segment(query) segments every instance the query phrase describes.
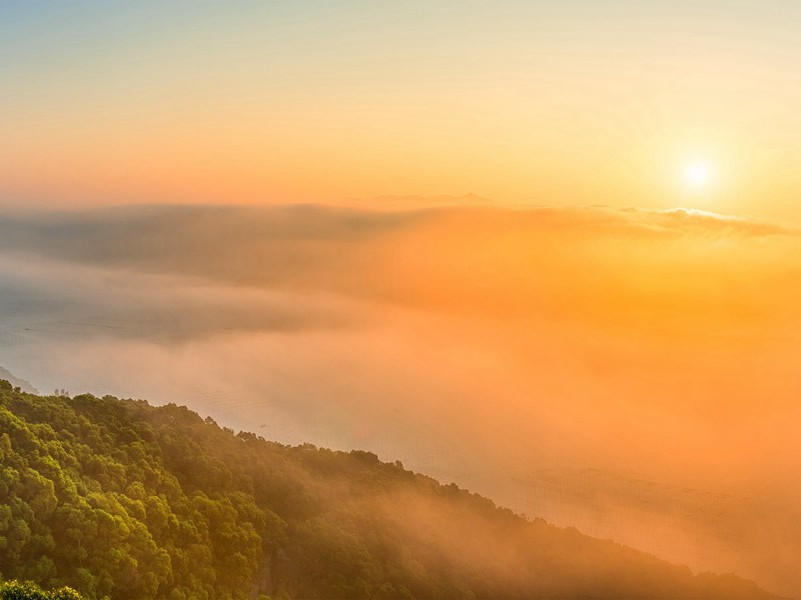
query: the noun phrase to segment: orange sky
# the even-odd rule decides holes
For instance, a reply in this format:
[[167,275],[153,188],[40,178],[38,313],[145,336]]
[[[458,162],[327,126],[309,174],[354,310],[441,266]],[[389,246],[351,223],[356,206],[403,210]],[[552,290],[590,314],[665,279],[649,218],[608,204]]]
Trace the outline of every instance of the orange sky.
[[[6,85],[0,100],[0,193],[5,204],[74,205],[138,202],[213,202],[230,203],[333,202],[386,195],[478,194],[503,203],[590,204],[667,208],[678,206],[796,220],[801,175],[795,167],[801,123],[795,109],[801,99],[801,48],[795,35],[800,8],[782,2],[634,3],[616,0],[602,4],[572,0],[558,3],[507,2],[493,7],[472,1],[451,5],[414,2],[388,7],[365,2],[213,5],[133,3],[106,7],[80,3],[4,4],[0,21],[0,66]],[[704,189],[689,189],[682,181],[682,168],[699,157],[709,164],[713,177]]]
[[[341,2],[0,3],[0,221],[0,364],[39,385],[180,402],[233,427],[252,428],[283,441],[363,448],[494,497],[504,504],[705,569],[734,570],[784,594],[801,595],[797,424],[801,343],[801,243],[799,239],[801,176],[801,3],[729,1],[406,2],[395,4],[349,0]],[[445,204],[448,211],[407,211]]]

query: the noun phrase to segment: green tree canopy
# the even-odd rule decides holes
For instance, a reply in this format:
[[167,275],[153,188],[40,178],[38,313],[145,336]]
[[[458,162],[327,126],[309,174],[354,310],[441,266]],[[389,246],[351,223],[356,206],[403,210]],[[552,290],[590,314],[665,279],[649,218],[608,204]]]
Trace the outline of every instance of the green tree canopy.
[[768,595],[754,584],[733,576],[699,575],[618,544],[521,517],[483,497],[406,470],[401,463],[384,463],[372,452],[334,452],[308,444],[292,447],[270,442],[249,432],[237,434],[174,403],[154,408],[145,402],[87,395],[73,397],[30,395],[0,380],[0,578],[30,581],[56,592],[43,592],[31,584],[5,584],[3,598],[77,598],[65,585],[92,599],[244,600],[305,598],[760,598]]

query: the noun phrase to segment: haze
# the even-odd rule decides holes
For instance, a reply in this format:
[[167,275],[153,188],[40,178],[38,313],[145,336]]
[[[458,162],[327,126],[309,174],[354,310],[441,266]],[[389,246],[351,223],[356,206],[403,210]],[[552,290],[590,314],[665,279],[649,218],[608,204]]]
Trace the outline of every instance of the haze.
[[181,403],[226,425],[284,442],[366,450],[486,495],[515,510],[648,551],[696,570],[735,572],[778,594],[801,595],[799,394],[801,240],[798,229],[801,76],[800,5],[782,2],[572,2],[555,3],[267,3],[5,3],[0,6],[0,207],[0,365],[47,393],[55,388]]

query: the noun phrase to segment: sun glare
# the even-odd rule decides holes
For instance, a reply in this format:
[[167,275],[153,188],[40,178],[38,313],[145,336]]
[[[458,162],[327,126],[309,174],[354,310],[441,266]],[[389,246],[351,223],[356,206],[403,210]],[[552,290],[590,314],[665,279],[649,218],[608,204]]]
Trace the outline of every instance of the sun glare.
[[689,163],[684,167],[683,177],[686,184],[693,188],[703,188],[710,182],[711,176],[711,172],[708,164],[700,160],[696,160]]

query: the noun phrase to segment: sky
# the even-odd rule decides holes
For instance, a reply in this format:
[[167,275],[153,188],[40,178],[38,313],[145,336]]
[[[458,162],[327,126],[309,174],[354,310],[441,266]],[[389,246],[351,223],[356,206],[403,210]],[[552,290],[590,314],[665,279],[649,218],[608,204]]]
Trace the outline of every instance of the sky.
[[183,404],[224,424],[283,442],[366,450],[485,495],[515,510],[652,552],[700,571],[736,572],[786,596],[801,596],[799,397],[801,338],[801,169],[801,3],[776,1],[344,2],[1,2],[0,20],[0,365],[47,393],[55,388]]
[[[650,2],[569,0],[562,2],[280,2],[191,3],[5,2],[0,5],[0,129],[0,194],[5,204],[64,206],[140,202],[273,203],[296,202],[341,202],[387,195],[479,195],[506,204],[600,204],[662,208],[677,206],[795,220],[801,176],[794,167],[800,143],[801,45],[797,36],[801,10],[796,2]],[[681,173],[699,159],[709,165],[710,183],[702,191],[686,185]]]

